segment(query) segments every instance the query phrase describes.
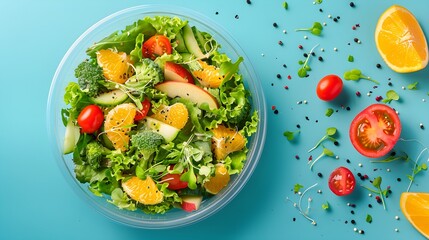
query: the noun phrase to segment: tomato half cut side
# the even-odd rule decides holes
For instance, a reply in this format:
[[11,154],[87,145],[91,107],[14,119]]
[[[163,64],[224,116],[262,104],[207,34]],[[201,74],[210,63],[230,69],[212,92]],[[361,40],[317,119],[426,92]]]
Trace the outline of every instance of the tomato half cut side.
[[137,121],[139,121],[145,118],[147,115],[149,111],[151,106],[151,102],[147,99],[145,99],[142,103],[141,101],[142,107],[142,109],[141,110],[137,110],[134,120]]
[[168,38],[162,35],[154,35],[144,42],[142,48],[142,54],[145,58],[149,58],[153,60],[157,57],[163,55],[164,53],[169,54],[173,53],[172,52],[172,47],[170,42]]
[[364,156],[374,158],[382,157],[392,150],[399,138],[401,133],[401,122],[396,112],[390,107],[384,104],[374,104],[361,111],[352,121],[350,127],[349,134],[352,144],[357,151]]
[[350,194],[354,191],[356,183],[356,182],[355,178],[353,174],[348,168],[344,167],[337,167],[331,174],[328,181],[328,185],[331,191],[335,194],[339,196],[344,196]]

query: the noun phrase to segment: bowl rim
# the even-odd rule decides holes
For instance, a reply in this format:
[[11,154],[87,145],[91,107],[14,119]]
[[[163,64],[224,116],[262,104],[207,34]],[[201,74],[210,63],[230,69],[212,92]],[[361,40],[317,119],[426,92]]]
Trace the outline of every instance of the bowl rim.
[[[140,5],[123,9],[107,16],[103,18],[91,26],[74,41],[65,54],[58,66],[53,77],[48,96],[47,107],[47,127],[49,140],[52,146],[58,145],[55,128],[55,115],[60,113],[52,110],[56,103],[52,101],[56,90],[56,86],[61,72],[66,62],[77,46],[92,33],[102,25],[108,23],[125,14],[129,14],[128,18],[132,17],[139,14],[149,15],[151,14],[177,16],[182,19],[187,20],[191,19],[205,26],[219,34],[230,46],[237,56],[242,56],[245,60],[240,68],[244,67],[251,80],[246,83],[252,85],[253,89],[261,91],[252,92],[252,98],[256,98],[258,104],[257,108],[259,115],[259,121],[257,133],[253,135],[255,147],[249,150],[244,168],[238,175],[234,185],[227,188],[220,198],[212,203],[206,208],[194,212],[182,218],[158,221],[154,220],[146,221],[130,219],[126,216],[118,214],[97,202],[83,190],[81,185],[67,166],[60,148],[52,147],[54,158],[65,178],[74,191],[93,206],[96,210],[112,220],[130,226],[149,229],[164,229],[188,225],[204,219],[214,214],[220,210],[236,197],[246,184],[253,173],[258,163],[262,153],[266,135],[266,109],[265,99],[262,87],[255,72],[250,58],[248,58],[236,40],[232,37],[230,33],[207,16],[188,8],[163,4],[151,4],[149,5]],[[136,19],[130,21],[136,21]]]

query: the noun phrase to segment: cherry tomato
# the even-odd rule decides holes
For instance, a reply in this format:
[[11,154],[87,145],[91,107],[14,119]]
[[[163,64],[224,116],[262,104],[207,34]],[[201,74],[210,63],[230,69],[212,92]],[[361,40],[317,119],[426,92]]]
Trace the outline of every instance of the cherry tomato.
[[137,110],[134,120],[137,121],[139,121],[145,118],[149,111],[151,106],[151,102],[147,99],[145,99],[142,103],[142,107],[144,107],[140,110]]
[[171,190],[179,190],[188,187],[188,182],[182,181],[180,179],[181,175],[179,174],[168,174],[163,177],[162,176],[162,180],[170,184],[168,186],[167,188]]
[[350,127],[349,134],[352,144],[358,152],[367,157],[376,158],[384,156],[394,147],[400,136],[401,132],[401,123],[399,117],[393,109],[384,104],[374,104],[361,111],[352,121]]
[[169,54],[173,53],[172,52],[172,47],[170,42],[168,38],[162,35],[155,35],[153,36],[143,43],[142,50],[142,54],[145,58],[149,58],[153,60],[157,57],[163,55],[164,53]]
[[328,101],[330,101],[336,98],[341,92],[343,87],[343,83],[341,78],[336,75],[327,75],[320,80],[317,86],[316,92],[318,96],[321,100]]
[[104,116],[103,112],[99,106],[95,105],[88,105],[81,111],[77,119],[78,124],[81,128],[82,133],[93,133],[97,131],[101,126],[102,125],[104,120]]
[[348,168],[344,167],[337,167],[331,174],[328,181],[328,185],[331,191],[335,194],[339,196],[342,196],[350,194],[354,191],[356,183],[355,178],[353,174]]

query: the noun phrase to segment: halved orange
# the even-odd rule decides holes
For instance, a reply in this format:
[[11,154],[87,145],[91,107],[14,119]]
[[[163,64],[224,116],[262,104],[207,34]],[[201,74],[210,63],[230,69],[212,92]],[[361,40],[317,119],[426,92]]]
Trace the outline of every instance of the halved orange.
[[421,193],[405,192],[401,194],[400,201],[400,207],[403,213],[410,223],[422,234],[429,239],[429,193]]
[[230,180],[230,176],[228,172],[228,171],[223,164],[217,164],[215,170],[215,175],[210,178],[204,185],[206,191],[212,194],[216,194],[220,192],[229,182]]
[[131,126],[134,122],[134,118],[136,114],[136,109],[137,109],[135,105],[131,103],[125,103],[118,105],[109,111],[105,119],[104,126],[104,130],[108,138],[112,143],[115,149],[119,149],[122,151],[126,150],[130,139],[129,135],[128,135],[131,129]]
[[375,40],[377,48],[381,56],[389,67],[393,70],[400,73],[414,72],[425,68],[428,63],[428,47],[425,36],[415,16],[407,9],[401,6],[393,5],[384,12],[380,17],[377,24],[375,32]]
[[143,180],[135,176],[132,177],[132,178],[122,183],[122,187],[127,194],[129,196],[133,199],[145,205],[152,205],[157,204],[163,201],[163,192],[158,189],[155,183],[151,177],[147,176],[145,180]]
[[212,141],[212,149],[214,153],[217,160],[221,160],[225,159],[227,155],[233,152],[241,150],[245,146],[246,142],[245,138],[235,129],[229,128],[223,125],[218,125],[216,129],[212,129],[213,134]]
[[224,80],[225,76],[221,75],[219,71],[219,69],[212,65],[208,65],[206,62],[199,60],[199,64],[201,65],[202,69],[193,71],[193,74],[201,84],[205,87],[214,88],[218,88]]
[[128,55],[124,52],[118,52],[108,49],[104,50],[97,51],[97,61],[99,65],[103,70],[103,74],[105,78],[114,82],[121,83],[125,83],[128,79],[130,77],[134,74],[134,69],[132,65],[133,64]]
[[158,111],[158,112],[151,116],[153,118],[170,125],[178,129],[182,129],[186,124],[188,120],[188,114],[189,116],[188,110],[184,104],[180,103],[176,103],[170,106],[161,106]]

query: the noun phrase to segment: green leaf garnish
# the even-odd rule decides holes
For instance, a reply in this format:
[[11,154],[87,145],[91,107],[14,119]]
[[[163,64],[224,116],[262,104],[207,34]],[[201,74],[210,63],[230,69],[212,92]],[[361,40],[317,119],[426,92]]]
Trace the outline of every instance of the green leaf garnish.
[[305,61],[300,60],[298,63],[302,66],[298,71],[298,75],[300,78],[304,78],[307,77],[308,74],[306,73],[309,71],[311,71],[311,67],[308,64],[308,62],[310,58],[311,57],[314,50],[319,44],[317,44],[311,49]]
[[415,82],[410,84],[407,86],[407,89],[412,90],[417,90],[417,86],[419,82]]
[[282,4],[283,8],[287,10],[288,8],[288,4],[285,0]]
[[334,112],[335,111],[331,108],[328,108],[325,113],[325,116],[330,117]]
[[354,62],[354,57],[351,55],[349,55],[348,58],[348,62]]
[[282,134],[288,139],[286,140],[290,141],[294,140],[295,136],[295,134],[299,133],[301,131],[299,130],[298,130],[294,132],[290,131],[286,131]]
[[372,221],[372,216],[369,214],[367,214],[366,218],[366,222],[371,223]]
[[312,148],[307,152],[310,152],[317,148],[324,140],[329,140],[333,142],[334,142],[338,141],[333,137],[337,132],[337,129],[334,127],[330,127],[326,129],[326,133],[316,144],[316,145]]
[[317,4],[320,4],[324,1],[322,0],[315,0],[314,2]]
[[400,98],[398,94],[393,90],[390,90],[386,92],[386,98],[385,98],[381,101],[385,103],[389,103],[393,100],[397,101]]
[[344,74],[344,78],[345,80],[358,81],[361,79],[369,80],[370,81],[376,83],[374,84],[379,84],[379,82],[373,79],[362,74],[361,70],[357,69],[351,69],[353,70],[346,71]]
[[329,157],[333,157],[335,156],[334,152],[329,149],[328,149],[324,147],[323,148],[323,152],[314,160],[308,162],[309,165],[310,163],[310,170],[312,170],[314,164],[320,159],[325,156]]
[[296,185],[295,183],[293,190],[295,194],[299,192],[300,190],[300,189],[304,187],[303,185],[297,183]]
[[317,36],[321,35],[323,28],[322,24],[319,22],[314,22],[312,26],[313,27],[307,28],[302,28],[294,30],[296,31],[308,31],[312,34]]
[[330,206],[328,202],[322,204],[322,209],[325,210],[329,210]]

